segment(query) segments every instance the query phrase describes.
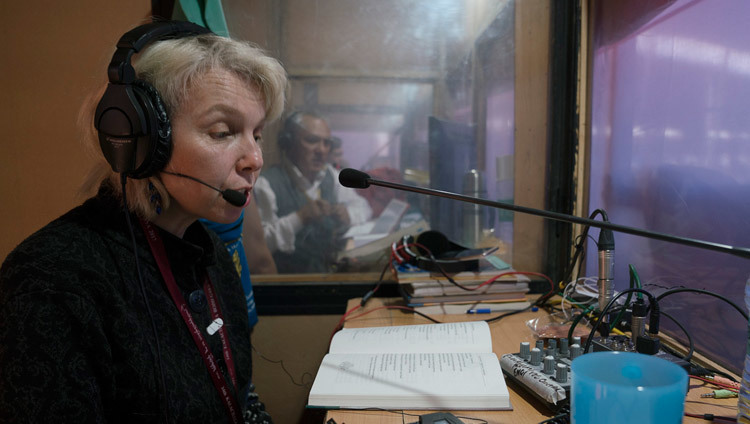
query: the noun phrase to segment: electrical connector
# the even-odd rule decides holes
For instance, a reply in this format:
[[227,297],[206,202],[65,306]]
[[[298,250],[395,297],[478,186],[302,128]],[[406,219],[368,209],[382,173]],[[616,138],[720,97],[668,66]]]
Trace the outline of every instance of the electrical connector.
[[360,306],[364,307],[366,303],[375,293],[374,289],[370,291],[368,291],[362,298],[360,304]]
[[648,311],[648,308],[642,298],[638,298],[632,307],[631,326],[631,340],[633,345],[637,345],[637,341],[639,337],[643,337],[645,334],[645,322]]
[[636,349],[637,352],[650,355],[654,355],[659,352],[660,348],[660,340],[655,337],[651,337],[651,335],[643,335],[637,338]]
[[740,389],[740,383],[735,381],[733,381],[725,377],[717,375],[713,376],[707,376],[706,378],[710,379],[717,383],[729,386],[738,390]]
[[705,393],[700,395],[701,398],[711,398],[720,399],[733,398],[738,397],[738,393],[730,390],[724,389],[719,389],[712,392]]

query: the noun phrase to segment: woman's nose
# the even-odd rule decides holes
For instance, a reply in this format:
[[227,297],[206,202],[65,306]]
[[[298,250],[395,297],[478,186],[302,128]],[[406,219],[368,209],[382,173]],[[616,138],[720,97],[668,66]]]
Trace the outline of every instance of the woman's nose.
[[257,140],[253,137],[249,142],[243,143],[243,150],[242,155],[238,163],[239,169],[254,172],[259,170],[262,168],[263,164],[262,150]]

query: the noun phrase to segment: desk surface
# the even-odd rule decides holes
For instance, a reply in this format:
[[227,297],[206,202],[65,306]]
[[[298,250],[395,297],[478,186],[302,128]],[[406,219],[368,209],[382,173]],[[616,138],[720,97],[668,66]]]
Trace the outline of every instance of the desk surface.
[[[525,392],[522,388],[507,379],[513,411],[450,411],[453,415],[482,419],[490,423],[535,424],[554,416],[543,404]],[[547,313],[541,310],[537,312],[526,312],[509,316],[490,324],[494,351],[498,356],[519,351],[519,344],[524,341],[533,341],[533,335],[525,322]],[[331,418],[338,424],[378,423],[383,424],[410,423],[419,422],[416,415],[437,411],[406,411],[403,417],[400,411],[371,411],[335,410],[327,412],[326,423]],[[686,412],[698,414],[712,413],[718,416],[736,416],[737,399],[702,399],[699,394],[709,392],[714,388],[696,379],[691,379],[686,405]],[[402,325],[426,324],[431,322],[421,317],[403,310],[391,309],[380,309],[360,317],[347,320],[345,327],[351,328]],[[367,306],[352,313],[352,317],[388,305],[402,305],[400,299],[390,299],[374,298],[368,302]],[[433,317],[439,321],[446,322],[487,319],[500,314],[478,315],[437,315]],[[683,423],[704,423],[704,420],[685,417]],[[347,307],[348,311],[359,303],[359,299],[351,299]],[[467,423],[474,423],[479,421],[463,420]]]

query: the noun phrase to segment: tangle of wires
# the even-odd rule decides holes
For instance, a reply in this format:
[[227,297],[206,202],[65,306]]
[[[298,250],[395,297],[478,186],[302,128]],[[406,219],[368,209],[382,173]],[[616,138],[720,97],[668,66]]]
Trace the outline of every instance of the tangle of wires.
[[[738,384],[733,376],[719,370],[708,369],[691,363],[695,343],[688,330],[674,317],[660,309],[659,304],[664,298],[678,294],[691,293],[710,296],[725,302],[742,315],[744,320],[748,321],[748,314],[738,305],[726,297],[707,290],[683,287],[669,288],[657,295],[643,289],[638,273],[633,265],[629,265],[630,277],[630,288],[614,294],[613,297],[601,311],[597,311],[596,289],[589,286],[593,278],[579,278],[566,285],[560,294],[562,295],[561,307],[567,319],[572,318],[568,335],[571,338],[575,328],[583,316],[593,317],[592,325],[583,349],[584,353],[589,351],[596,331],[603,329],[599,324],[607,314],[618,314],[611,322],[611,329],[617,331],[619,326],[623,331],[632,330],[621,318],[626,314],[632,314],[640,309],[644,316],[649,315],[648,333],[655,339],[659,331],[659,317],[664,316],[673,321],[686,336],[689,347],[686,354],[679,354],[668,347],[656,344],[656,349],[662,349],[690,363],[690,377],[718,386],[719,389],[702,395],[702,397],[727,397],[736,396]],[[734,422],[732,417],[715,416],[711,414],[693,414],[685,413],[686,416],[701,418],[708,420]],[[545,423],[567,423],[568,417],[563,413],[542,422]],[[578,308],[581,312],[576,316],[572,310]],[[622,297],[626,297],[624,302],[618,303]],[[648,306],[644,302],[644,297],[648,299]],[[570,306],[567,310],[565,301]]]
[[[684,335],[688,346],[687,353],[680,354],[665,346],[658,347],[690,363],[695,349],[694,341],[687,328],[673,316],[659,309],[659,302],[667,297],[682,293],[690,293],[711,296],[728,304],[742,315],[746,322],[749,315],[738,305],[729,299],[716,293],[707,290],[682,287],[671,288],[661,287],[664,291],[657,295],[643,289],[640,279],[634,265],[629,265],[630,287],[619,293],[615,292],[613,299],[601,311],[597,308],[598,288],[594,286],[595,277],[580,277],[582,267],[579,267],[578,275],[574,280],[569,280],[578,261],[582,263],[585,252],[584,246],[588,235],[588,226],[577,239],[574,255],[565,273],[567,284],[561,284],[561,297],[560,308],[566,320],[571,323],[567,337],[572,338],[576,325],[585,317],[591,318],[593,324],[583,352],[587,352],[595,333],[598,329],[601,335],[606,336],[611,331],[617,334],[624,334],[623,331],[634,331],[624,319],[636,312],[637,316],[650,316],[649,332],[653,337],[658,333],[660,316],[664,316],[675,324]],[[596,210],[590,215],[591,220],[600,213],[604,220],[608,220],[604,210]],[[606,327],[602,323],[607,313],[615,316]],[[728,375],[717,370],[704,371],[706,373]],[[644,296],[648,298],[648,306],[644,301]],[[625,301],[620,300],[626,295]]]
[[396,246],[392,249],[390,257],[382,270],[376,285],[362,297],[360,303],[344,313],[331,334],[331,339],[343,326],[346,320],[357,318],[382,309],[401,309],[418,315],[436,324],[441,322],[410,307],[394,305],[383,306],[369,310],[357,315],[349,316],[354,312],[363,307],[375,294],[382,285],[387,271],[390,270],[394,280],[398,273],[394,264],[399,263],[397,256],[400,249],[406,249],[410,247],[415,247],[432,262],[442,276],[451,284],[465,291],[475,291],[493,283],[503,277],[510,275],[523,275],[541,277],[547,280],[550,285],[550,290],[539,298],[531,305],[523,309],[512,311],[484,320],[489,323],[497,321],[505,317],[530,310],[530,309],[544,305],[546,301],[556,294],[554,282],[547,276],[541,273],[522,271],[511,271],[501,272],[476,286],[466,287],[455,281],[426,246],[415,242]]
[[[660,317],[664,316],[673,321],[686,336],[689,346],[687,353],[682,356],[689,363],[694,351],[694,342],[687,329],[672,316],[659,308],[659,302],[667,297],[681,293],[693,293],[712,296],[729,304],[748,321],[748,314],[739,306],[724,296],[705,290],[682,287],[668,288],[660,294],[656,295],[644,289],[634,265],[629,265],[629,288],[614,294],[612,298],[602,310],[598,310],[598,289],[596,285],[597,277],[581,277],[582,266],[578,268],[577,278],[570,280],[577,263],[583,263],[589,227],[587,225],[576,240],[575,250],[570,262],[564,273],[565,278],[558,287],[550,278],[542,274],[530,272],[510,271],[496,275],[478,286],[466,287],[455,281],[443,268],[427,247],[414,243],[392,249],[390,260],[386,263],[374,288],[363,297],[360,303],[345,313],[333,333],[342,328],[345,321],[353,312],[364,306],[380,287],[388,270],[396,277],[397,271],[394,265],[397,248],[415,247],[426,257],[430,259],[437,269],[447,282],[465,291],[477,290],[509,274],[533,275],[547,279],[550,284],[550,291],[541,296],[531,307],[518,311],[512,311],[484,321],[491,322],[501,319],[506,316],[525,311],[533,307],[553,307],[549,301],[556,294],[560,295],[560,310],[570,324],[567,338],[571,339],[576,326],[586,317],[591,318],[593,324],[582,351],[589,352],[597,329],[605,336],[611,332],[624,335],[624,331],[632,330],[625,319],[635,312],[645,319],[649,318],[648,332],[654,340],[659,331]],[[720,375],[731,381],[736,381],[732,376],[717,370],[711,370],[691,364],[691,378],[714,378]],[[416,311],[412,308],[394,305],[376,308],[350,317],[356,318],[383,308],[404,309],[421,316],[432,322],[439,323],[434,318]],[[568,423],[570,418],[569,410],[563,410],[543,423]],[[598,209],[591,214],[590,220],[600,214],[607,221],[606,211]],[[616,316],[604,326],[603,317],[610,315]],[[657,349],[669,350],[669,348],[657,345]]]

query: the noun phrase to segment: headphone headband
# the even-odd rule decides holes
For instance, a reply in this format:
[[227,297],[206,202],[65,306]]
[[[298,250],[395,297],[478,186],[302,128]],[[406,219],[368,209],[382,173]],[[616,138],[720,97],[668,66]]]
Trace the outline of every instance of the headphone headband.
[[137,79],[135,71],[131,63],[131,57],[153,41],[168,38],[178,38],[210,33],[208,29],[190,22],[166,21],[145,24],[128,31],[118,41],[116,50],[108,67],[109,84],[96,109],[94,124],[99,134],[99,143],[105,158],[114,171],[135,178],[145,178],[158,172],[167,164],[172,151],[171,126],[166,108],[157,90],[146,81]]
[[132,83],[135,79],[135,72],[131,64],[131,59],[133,54],[137,53],[152,41],[165,39],[176,35],[182,37],[210,33],[208,29],[199,25],[189,22],[177,21],[168,21],[164,22],[156,22],[142,25],[131,30],[124,34],[119,40],[117,44],[117,48],[109,65],[108,70],[108,75],[110,83],[123,83],[127,84]]

